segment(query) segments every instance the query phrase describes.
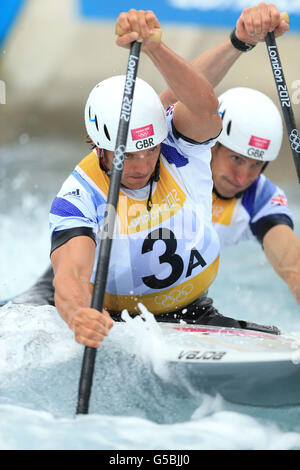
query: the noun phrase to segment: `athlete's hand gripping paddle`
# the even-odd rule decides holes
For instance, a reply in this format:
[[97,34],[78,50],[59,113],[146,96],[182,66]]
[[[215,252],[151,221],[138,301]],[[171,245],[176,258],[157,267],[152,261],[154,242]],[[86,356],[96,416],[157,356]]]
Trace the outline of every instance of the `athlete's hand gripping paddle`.
[[[133,97],[141,47],[141,43],[135,41],[131,43],[123,97],[120,113],[119,124],[113,161],[113,166],[110,181],[108,196],[106,207],[106,216],[104,222],[105,231],[101,240],[100,248],[94,285],[91,307],[97,309],[100,313],[103,308],[112,242],[115,224],[115,217],[118,201],[126,147]],[[85,347],[79,386],[77,407],[76,414],[87,414],[88,410],[91,391],[97,348]],[[122,112],[123,104],[126,103],[126,116]],[[128,110],[128,103],[131,103],[129,111]]]
[[[162,34],[162,30],[160,28],[156,28],[153,30],[153,34],[150,37],[150,42],[159,43],[160,43]],[[116,35],[121,36],[123,36],[124,32],[122,28],[118,22],[116,25],[115,31]]]
[[[292,106],[281,63],[275,37],[274,32],[269,32],[266,37],[265,40],[270,61],[277,90],[285,123],[290,146],[293,156],[299,182],[300,184],[300,140],[298,131],[296,125]],[[285,12],[280,15],[282,20],[283,19],[289,24],[289,19],[288,14]]]

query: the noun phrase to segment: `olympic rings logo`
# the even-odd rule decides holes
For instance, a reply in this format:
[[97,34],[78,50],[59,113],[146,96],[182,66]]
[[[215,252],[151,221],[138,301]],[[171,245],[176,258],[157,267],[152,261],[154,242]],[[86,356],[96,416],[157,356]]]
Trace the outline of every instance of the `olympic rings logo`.
[[115,149],[114,157],[113,160],[113,164],[116,170],[120,171],[123,169],[124,163],[125,150],[125,146],[121,144],[118,148]]
[[299,136],[298,131],[297,129],[293,129],[289,137],[289,139],[291,143],[291,148],[298,153],[300,153],[300,140]]
[[167,307],[171,306],[175,304],[181,304],[193,290],[193,284],[189,284],[182,288],[183,289],[178,289],[178,288],[173,291],[172,290],[172,295],[168,295],[164,294],[157,296],[156,296],[154,300],[157,305],[161,305],[162,306]]

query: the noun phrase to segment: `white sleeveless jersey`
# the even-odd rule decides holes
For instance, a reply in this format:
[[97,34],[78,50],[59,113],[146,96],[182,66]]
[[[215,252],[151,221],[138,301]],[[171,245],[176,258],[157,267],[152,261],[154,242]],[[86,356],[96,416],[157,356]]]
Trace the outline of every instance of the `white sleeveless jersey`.
[[[142,302],[152,313],[165,313],[187,305],[206,292],[217,274],[219,257],[219,239],[211,223],[212,200],[212,180],[210,167],[211,153],[210,149],[215,140],[200,144],[195,144],[174,136],[171,123],[172,111],[167,116],[169,128],[169,135],[161,145],[160,181],[153,183],[151,212],[147,211],[146,205],[149,193],[149,186],[136,190],[130,190],[121,186],[117,211],[116,224],[111,253],[104,305],[108,310],[121,311],[125,308],[130,312],[138,311],[137,303]],[[79,163],[63,185],[52,205],[50,213],[50,233],[76,227],[90,227],[96,236],[97,246],[94,269],[91,280],[94,280],[103,224],[110,178],[99,167],[99,160],[93,151]]]
[[214,226],[220,238],[221,247],[230,246],[246,240],[258,240],[261,242],[264,235],[274,224],[285,224],[293,228],[292,216],[288,206],[288,202],[284,192],[267,178],[262,173],[243,194],[241,198],[221,199],[213,192],[213,207],[212,218]]

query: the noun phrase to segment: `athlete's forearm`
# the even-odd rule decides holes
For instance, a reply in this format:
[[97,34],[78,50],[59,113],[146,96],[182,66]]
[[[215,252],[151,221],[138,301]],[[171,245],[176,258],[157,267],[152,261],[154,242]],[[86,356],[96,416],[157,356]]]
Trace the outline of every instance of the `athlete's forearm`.
[[[270,4],[260,3],[259,5],[244,9],[237,21],[235,27],[235,35],[237,40],[254,46],[260,42],[264,42],[266,34],[272,30],[277,38],[282,35],[289,29],[289,25],[284,20],[280,18],[280,12],[274,4]],[[214,87],[218,85],[235,62],[243,53],[232,45],[230,36],[219,45],[205,52],[195,59],[192,63],[199,72],[203,73]],[[239,43],[237,47],[242,46]]]
[[300,305],[300,241],[291,228],[285,225],[277,225],[267,232],[263,240],[263,247],[267,258],[274,269],[279,275],[288,285],[290,290]]
[[[255,45],[260,42],[264,42],[265,36],[270,31],[274,31],[276,38],[282,35],[289,29],[289,25],[280,17],[280,12],[274,4],[267,5],[261,2],[259,5],[244,9],[236,23],[235,34],[236,38],[243,43]],[[230,36],[217,46],[203,53],[191,62],[198,72],[203,74],[213,87],[216,87],[222,80],[232,66],[243,53],[232,45]],[[178,98],[172,89],[164,91],[160,96],[165,107],[175,102]]]
[[285,279],[291,292],[299,304],[300,304],[300,273],[298,272],[294,272],[290,271],[286,273]]
[[51,258],[55,275],[53,284],[55,288],[55,304],[61,316],[73,331],[74,335],[76,341],[86,346],[95,348],[99,346],[108,333],[113,323],[108,313],[103,310],[102,314],[94,308],[90,308],[91,302],[91,296],[90,279],[93,267],[95,254],[95,245],[91,238],[87,237],[75,237],[53,252]]
[[54,297],[55,305],[60,315],[72,330],[73,328],[73,323],[76,312],[81,307],[89,307],[91,304],[90,282],[86,279],[76,278],[72,272],[62,272],[58,271],[54,278],[53,285],[54,285],[55,293]]
[[54,278],[53,283],[55,291],[54,299],[56,307],[62,317],[71,329],[73,326],[73,320],[78,308],[85,307],[90,307],[91,301],[90,279],[94,262],[95,250],[95,243],[91,238],[84,236],[72,238],[66,243],[54,251],[51,256],[51,260],[54,272]]
[[218,101],[213,88],[201,72],[197,72],[193,66],[187,61],[178,55],[159,39],[158,41],[151,40],[154,29],[160,29],[159,23],[155,15],[152,11],[147,11],[131,9],[128,13],[122,12],[118,18],[118,24],[121,28],[122,33],[116,40],[117,45],[124,47],[128,47],[131,42],[138,39],[143,42],[142,49],[148,56],[166,81],[173,94],[177,97],[178,104],[173,114],[173,122],[178,132],[195,141],[202,142],[215,137],[220,133],[222,126],[221,120],[218,111]]
[[192,66],[199,72],[203,74],[213,87],[216,87],[222,80],[233,65],[237,60],[243,53],[234,48],[229,38],[225,40],[217,46],[205,52],[191,62]]
[[[216,87],[220,83],[232,66],[243,53],[233,47],[229,37],[217,46],[203,53],[192,61],[191,64],[197,73],[202,74],[210,84],[212,87]],[[174,103],[179,99],[173,89],[169,88],[160,95],[164,107]]]
[[218,101],[216,97],[212,86],[206,78],[202,71],[179,56],[167,46],[161,42],[160,46],[154,50],[147,53],[150,58],[160,72],[164,77],[171,91],[178,101],[182,102],[195,116],[200,115],[210,115],[215,112],[218,105]]

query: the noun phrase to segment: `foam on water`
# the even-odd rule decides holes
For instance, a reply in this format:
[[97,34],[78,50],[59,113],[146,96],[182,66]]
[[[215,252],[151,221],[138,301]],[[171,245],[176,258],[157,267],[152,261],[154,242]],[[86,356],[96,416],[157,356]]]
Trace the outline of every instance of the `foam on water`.
[[[38,206],[39,202],[37,197],[25,194],[23,200],[27,206],[26,209],[22,206],[12,210],[9,215],[4,214],[0,214],[1,218],[0,245],[6,248],[1,250],[0,274],[0,301],[10,298],[20,293],[31,286],[49,263],[49,248],[48,217],[45,210],[45,205]],[[34,206],[33,212],[28,207],[28,202]],[[37,233],[33,232],[37,229]]]
[[80,346],[74,340],[73,335],[59,316],[55,308],[51,306],[36,307],[21,305],[14,305],[10,302],[1,308],[0,313],[0,342],[2,355],[0,365],[0,373],[6,369],[11,373],[27,367],[41,365],[45,367],[67,361],[77,354]]
[[131,318],[125,309],[122,313],[122,318],[126,325],[126,333],[130,339],[127,344],[135,343],[135,351],[138,351],[141,358],[146,361],[150,361],[151,364],[155,373],[165,379],[168,379],[168,368],[161,358],[164,356],[164,352],[167,346],[166,342],[164,340],[162,332],[154,317],[147,309],[144,305],[139,303],[138,305],[141,313],[138,317]]
[[[267,410],[250,408],[228,404],[219,396],[211,397],[190,388],[189,384],[174,378],[167,371],[160,354],[164,346],[160,332],[150,313],[141,307],[144,319],[128,319],[124,314],[125,323],[115,325],[97,354],[89,416],[74,416],[83,347],[74,342],[72,333],[62,321],[53,307],[35,307],[8,305],[1,309],[0,335],[2,355],[0,363],[1,390],[0,395],[0,449],[176,449],[300,449],[299,412],[293,408],[294,424],[290,419],[290,410]],[[287,425],[282,427],[285,418]]]
[[[35,307],[7,304],[0,312],[0,449],[230,449],[300,449],[300,408],[267,409],[234,405],[225,401],[219,396],[211,397],[191,388],[184,378],[172,375],[161,358],[163,350],[167,346],[161,337],[161,332],[151,315],[141,306],[143,318],[133,320],[124,314],[125,323],[115,325],[97,353],[89,416],[75,416],[79,380],[84,347],[74,342],[73,334],[60,318],[54,307]],[[19,147],[0,149],[1,172],[0,207],[1,227],[0,238],[0,300],[20,293],[32,284],[49,263],[48,212],[51,199],[61,182],[79,158],[78,149],[56,145],[29,141],[20,152]],[[253,243],[243,245],[222,254],[220,273],[210,292],[218,309],[223,314],[261,323],[275,324],[288,333],[300,337],[299,307],[284,284],[266,262],[261,248]],[[294,194],[287,191],[295,217],[296,232],[300,227],[300,218],[297,210],[298,186]],[[76,155],[75,161],[66,160],[62,169],[61,154]],[[49,158],[45,161],[40,158],[42,153]],[[17,190],[11,192],[11,181]],[[42,178],[47,171],[47,180]]]
[[94,414],[72,418],[55,418],[50,413],[27,409],[14,405],[0,405],[1,418],[6,424],[0,427],[0,450],[57,449],[63,450],[94,449],[123,450],[136,449],[195,450],[288,450],[299,449],[300,443],[299,434],[292,432],[280,432],[277,427],[270,423],[265,423],[246,415],[239,413],[220,410],[215,412],[215,406],[219,407],[218,399],[213,402],[210,397],[199,407],[189,421],[178,423],[161,425],[143,418],[132,416],[114,416]]

